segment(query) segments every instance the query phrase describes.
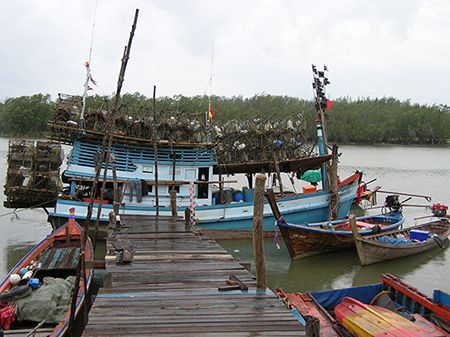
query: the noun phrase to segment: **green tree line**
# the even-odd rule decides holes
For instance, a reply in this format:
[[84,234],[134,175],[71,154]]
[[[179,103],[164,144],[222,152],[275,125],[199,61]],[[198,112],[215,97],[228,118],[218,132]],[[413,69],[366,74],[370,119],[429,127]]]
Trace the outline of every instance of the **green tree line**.
[[[445,105],[425,105],[413,104],[409,101],[401,101],[395,98],[364,98],[356,100],[346,97],[334,99],[332,108],[326,112],[326,119],[325,123],[329,142],[369,144],[391,143],[396,144],[446,144],[450,139],[450,108]],[[240,96],[225,97],[221,96],[213,96],[209,98],[200,95],[191,97],[180,95],[157,97],[155,104],[157,111],[166,110],[176,112],[195,113],[208,111],[209,102],[214,112],[213,121],[238,119],[242,120],[257,116],[268,119],[272,117],[281,119],[295,114],[303,114],[308,139],[314,140],[316,136],[315,121],[317,117],[314,101],[285,96],[276,96],[263,93],[247,98]],[[0,135],[20,137],[33,136],[43,136],[46,131],[46,123],[51,120],[56,102],[51,100],[50,95],[37,94],[32,96],[23,96],[16,98],[9,98],[0,104]],[[153,106],[153,99],[137,92],[122,95],[120,101],[121,105],[142,107],[151,113]],[[86,98],[86,109],[96,110],[101,109],[108,110],[113,105],[114,95],[91,95]]]

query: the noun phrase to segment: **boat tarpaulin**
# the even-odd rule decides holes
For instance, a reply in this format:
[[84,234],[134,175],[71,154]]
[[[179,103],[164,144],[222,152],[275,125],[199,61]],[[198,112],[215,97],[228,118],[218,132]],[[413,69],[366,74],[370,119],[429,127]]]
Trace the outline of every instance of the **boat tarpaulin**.
[[319,303],[326,309],[333,308],[337,306],[341,302],[344,297],[348,297],[357,298],[361,303],[369,304],[374,297],[382,290],[382,283],[365,286],[347,288],[329,291],[316,292],[311,294],[316,300]]
[[40,322],[45,319],[46,323],[53,324],[59,323],[64,317],[70,308],[71,302],[71,293],[75,283],[75,276],[70,276],[65,279],[59,278],[52,279],[35,290],[27,297],[17,300],[16,307],[16,316],[18,321],[22,321],[27,320],[36,322]]

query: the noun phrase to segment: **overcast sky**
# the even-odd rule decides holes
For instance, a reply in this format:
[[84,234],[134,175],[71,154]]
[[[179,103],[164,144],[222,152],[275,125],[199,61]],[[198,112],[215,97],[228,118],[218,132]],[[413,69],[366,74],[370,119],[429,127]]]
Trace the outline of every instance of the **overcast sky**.
[[[424,1],[370,0],[311,1],[295,0],[158,0],[75,0],[55,1],[18,0],[2,2],[0,14],[0,102],[6,98],[39,93],[49,94],[56,99],[58,92],[82,95],[85,78],[84,63],[89,60],[92,36],[91,72],[98,84],[90,94],[110,95],[115,92],[124,48],[127,44],[136,8],[140,11],[122,92],[137,92],[152,98],[154,85],[157,96],[194,95],[212,94],[226,97],[237,96],[250,97],[257,94],[285,95],[313,99],[311,64],[315,64],[320,70],[326,63],[330,84],[327,89],[327,97],[331,99],[347,96],[354,100],[360,97],[380,98],[386,96],[421,104],[450,104],[447,79],[449,72],[450,4],[448,0]],[[208,87],[212,74],[212,87]]]

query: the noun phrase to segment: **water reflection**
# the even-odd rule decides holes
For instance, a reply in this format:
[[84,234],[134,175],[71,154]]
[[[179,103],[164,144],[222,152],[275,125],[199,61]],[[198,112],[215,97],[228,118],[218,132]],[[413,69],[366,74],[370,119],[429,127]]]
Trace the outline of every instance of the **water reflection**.
[[34,248],[36,244],[34,243],[23,243],[19,244],[15,244],[9,245],[6,251],[6,269],[8,273],[15,266],[30,250]]
[[[443,250],[438,249],[402,259],[361,267],[355,249],[311,257],[292,262],[283,241],[279,250],[271,238],[265,240],[265,248],[268,286],[272,289],[280,286],[287,292],[326,290],[380,282],[380,273],[390,273],[430,295],[433,289],[441,289],[450,293],[450,270],[447,259],[450,255],[450,249]],[[340,177],[347,177],[357,170],[363,170],[365,175],[364,180],[378,179],[369,187],[382,186],[382,190],[428,195],[432,196],[434,202],[450,205],[450,180],[445,178],[450,176],[450,157],[448,148],[430,147],[362,146],[339,146],[342,153],[340,158],[339,173]],[[43,210],[27,210],[13,214],[12,210],[1,207],[0,213],[3,217],[0,223],[0,279],[37,243],[52,231]],[[252,240],[219,240],[220,244],[237,259],[244,263],[252,263],[251,273],[255,274]],[[408,226],[413,225],[415,217],[429,215],[429,211],[423,208],[410,208],[404,208]],[[0,156],[6,159],[7,153],[8,139],[0,138]],[[6,163],[3,159],[0,163],[0,186],[5,184]],[[351,212],[357,216],[365,215],[359,207],[352,207]],[[95,258],[101,259],[106,247],[98,247]],[[385,195],[378,194],[378,204],[383,205]],[[237,188],[247,185],[244,177]],[[283,177],[285,185],[291,187],[289,179]],[[367,211],[367,214],[378,213],[380,209]],[[2,205],[5,198],[1,193],[0,201]],[[101,282],[101,271],[97,281]]]
[[[282,288],[287,292],[311,292],[371,284],[380,282],[380,274],[385,273],[392,274],[406,281],[410,275],[414,275],[415,271],[435,267],[438,263],[445,267],[445,258],[449,243],[447,239],[445,250],[438,248],[412,256],[365,266],[360,265],[356,249],[352,249],[313,256],[295,261],[291,260],[283,241],[280,242],[281,246],[278,251],[273,239],[266,238],[264,243],[266,259],[267,281],[269,289]],[[253,240],[218,240],[219,244],[238,260],[242,263],[251,263],[251,274],[256,274],[254,267]],[[420,279],[416,276],[410,283],[430,295],[432,290],[428,288],[424,288]],[[435,288],[446,290],[442,286]],[[420,284],[415,285],[418,279]]]

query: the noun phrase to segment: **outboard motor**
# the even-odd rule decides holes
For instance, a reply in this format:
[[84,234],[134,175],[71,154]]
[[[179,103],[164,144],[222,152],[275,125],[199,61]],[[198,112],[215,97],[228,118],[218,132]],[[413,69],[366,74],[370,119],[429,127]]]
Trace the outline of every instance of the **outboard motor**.
[[438,217],[445,217],[447,214],[448,206],[441,204],[437,203],[439,204],[433,204],[432,209],[433,216],[434,215]]
[[401,209],[402,208],[401,204],[398,199],[399,197],[399,195],[388,195],[386,198],[384,206],[389,208],[392,212],[392,210],[397,211]]

